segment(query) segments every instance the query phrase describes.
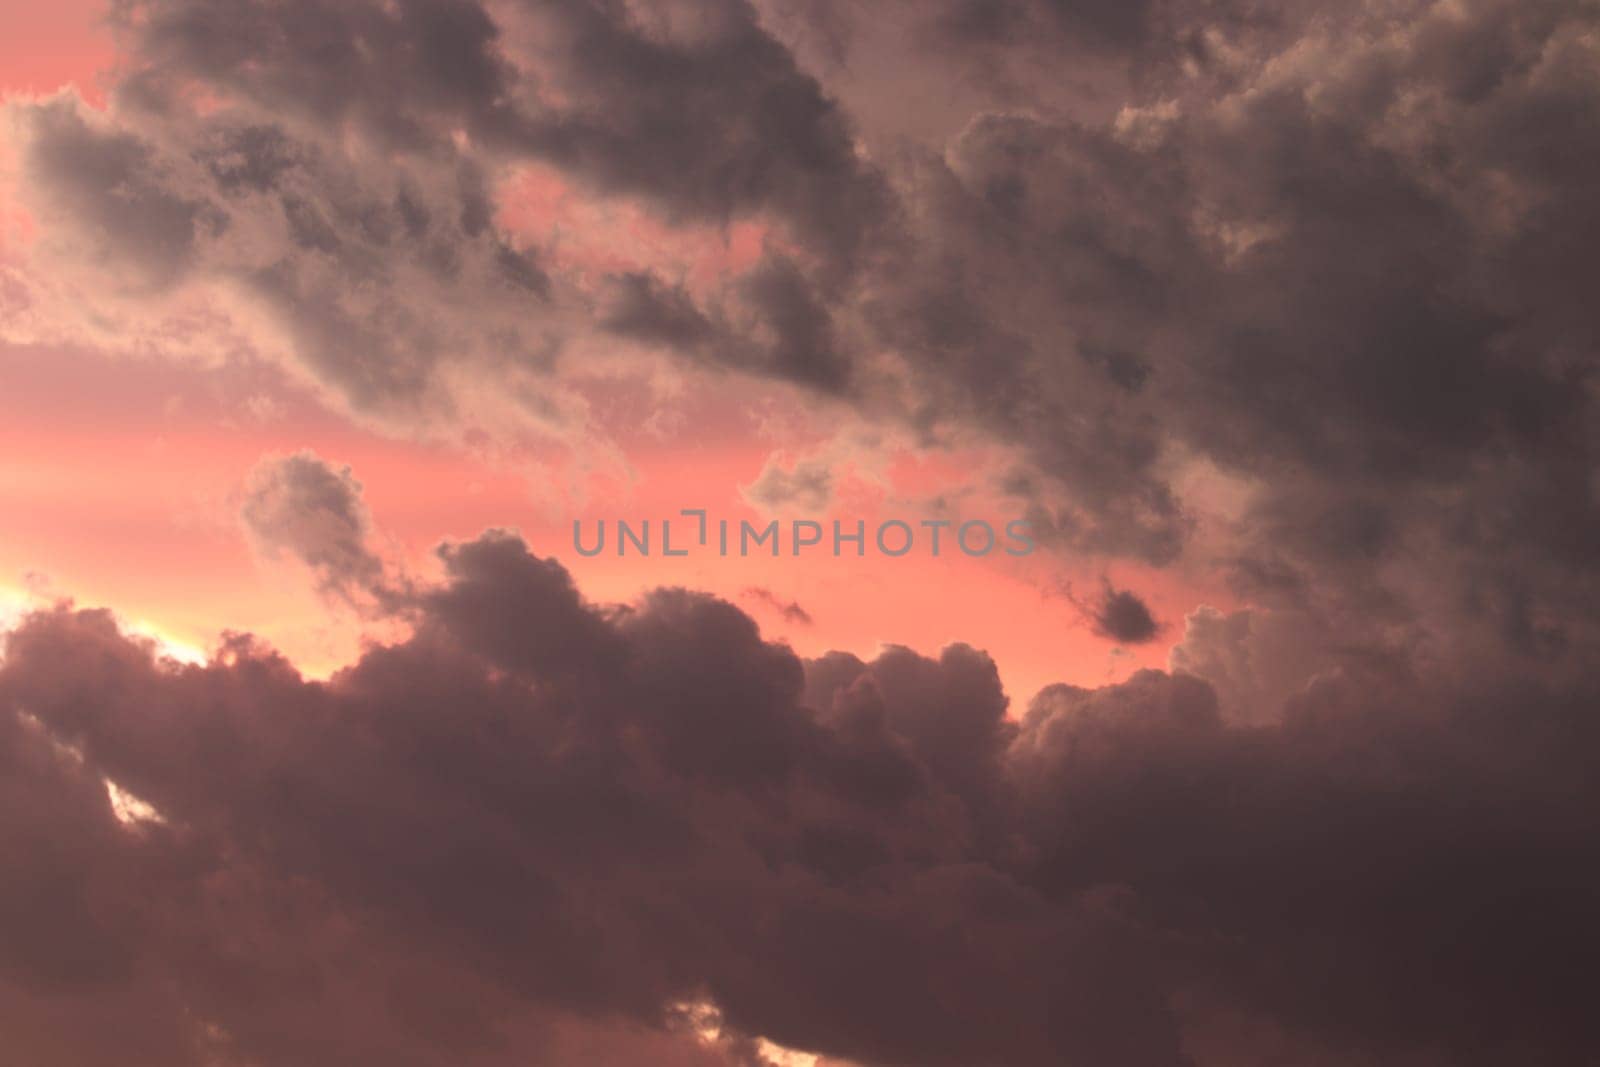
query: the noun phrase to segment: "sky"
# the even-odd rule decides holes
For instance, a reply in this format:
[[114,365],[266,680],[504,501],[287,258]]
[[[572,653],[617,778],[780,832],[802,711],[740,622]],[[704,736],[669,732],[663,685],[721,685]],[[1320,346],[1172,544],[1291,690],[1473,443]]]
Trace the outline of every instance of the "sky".
[[[1153,1067],[1576,1064],[1600,1050],[1583,985],[1598,956],[1600,487],[1595,279],[1600,273],[1600,13],[1583,0],[881,0],[136,0],[0,4],[0,858],[0,1028],[31,1065],[696,1064],[726,1067]],[[780,530],[778,552],[713,552],[717,522]],[[654,532],[650,553],[619,551],[618,521]],[[1000,546],[965,553],[955,532],[987,524]],[[831,551],[833,525],[866,530],[862,553]],[[889,527],[915,536],[900,557],[875,542]]]

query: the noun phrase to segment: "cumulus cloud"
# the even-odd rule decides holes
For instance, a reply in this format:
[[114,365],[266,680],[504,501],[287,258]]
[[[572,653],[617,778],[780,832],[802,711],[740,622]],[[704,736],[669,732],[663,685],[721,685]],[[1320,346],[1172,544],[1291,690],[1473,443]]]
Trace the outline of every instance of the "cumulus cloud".
[[[1229,1064],[1266,1034],[1300,1063],[1572,1064],[1597,1040],[1582,978],[1597,946],[1593,692],[1550,692],[1531,677],[1486,689],[1330,678],[1299,693],[1276,724],[1235,728],[1205,680],[1150,671],[1099,690],[1052,686],[1014,721],[988,656],[961,645],[932,660],[895,647],[868,661],[837,653],[809,663],[762,639],[753,621],[726,602],[664,589],[625,609],[585,603],[561,568],[505,534],[449,547],[441,585],[415,590],[416,632],[318,683],[249,638],[232,638],[206,666],[164,663],[100,612],[59,608],[33,615],[9,635],[0,669],[0,825],[10,872],[0,893],[0,1019],[30,1061],[308,1064],[395,1058],[420,1064],[560,1062],[587,1042],[599,1062],[736,1062],[762,1040],[865,1064]],[[159,810],[161,821],[119,821],[105,780]],[[686,1022],[710,1010],[721,1023],[714,1042]],[[1236,1035],[1225,1055],[1195,1051],[1220,1032]]]
[[1276,721],[1291,698],[1331,676],[1369,671],[1379,667],[1371,650],[1340,643],[1325,625],[1309,613],[1284,610],[1244,609],[1228,613],[1203,605],[1186,617],[1182,639],[1172,647],[1167,658],[1170,669],[1199,676],[1212,685],[1229,714],[1241,721]]

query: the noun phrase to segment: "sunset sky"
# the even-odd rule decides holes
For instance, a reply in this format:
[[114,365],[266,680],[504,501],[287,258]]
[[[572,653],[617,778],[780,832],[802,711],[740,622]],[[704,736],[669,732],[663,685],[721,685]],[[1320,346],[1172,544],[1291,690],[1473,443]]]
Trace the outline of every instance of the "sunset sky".
[[[1600,1032],[1581,991],[1600,956],[1600,376],[1600,10],[1577,0],[363,0],[0,0],[0,870],[0,1034],[26,1067],[675,1064],[732,1067],[1312,1067],[1578,1064],[1600,1055]],[[782,532],[778,555],[661,554],[661,521],[688,544],[688,510]],[[959,552],[957,527],[1026,528],[1032,552]],[[652,553],[618,554],[615,522],[653,527]],[[902,558],[872,544],[886,521],[918,533]],[[866,528],[866,552],[832,553],[832,524]],[[821,546],[791,549],[795,521],[819,523]],[[605,522],[610,540],[591,558],[572,545]]]
[[[831,550],[748,560],[579,559],[570,551],[572,522],[659,521],[689,507],[763,527],[774,518],[868,524],[869,538],[883,520],[981,519],[998,528],[1028,515],[1028,497],[996,493],[1015,448],[951,425],[934,438],[850,407],[842,398],[721,370],[670,363],[619,339],[568,338],[596,367],[571,358],[523,403],[507,403],[492,375],[451,386],[475,395],[405,399],[454,410],[397,413],[306,372],[276,324],[244,337],[226,276],[151,293],[117,268],[72,283],[45,266],[59,252],[48,190],[28,187],[27,160],[10,159],[3,246],[10,322],[0,424],[9,458],[0,488],[9,520],[0,556],[10,602],[64,597],[106,606],[184,648],[208,650],[226,628],[257,633],[311,672],[324,675],[356,656],[365,631],[357,614],[331,611],[310,578],[254,550],[237,515],[249,472],[263,460],[307,450],[354,474],[390,562],[426,574],[435,545],[497,526],[520,530],[534,551],[562,558],[591,598],[624,602],[659,584],[682,584],[746,602],[766,632],[810,656],[838,648],[866,655],[889,643],[929,653],[979,635],[1017,700],[1055,681],[1098,684],[1166,663],[1167,642],[1096,633],[1095,613],[1107,587],[1135,583],[1165,639],[1181,635],[1183,617],[1201,603],[1230,608],[1238,602],[1221,579],[1200,567],[1152,567],[1137,557],[1065,551],[1022,562],[1000,558],[965,565],[959,552],[936,561],[923,549],[891,564],[832,559]],[[605,287],[608,277],[653,270],[713,297],[787,246],[780,227],[761,218],[668,219],[639,197],[598,195],[546,165],[506,162],[490,194],[501,239],[534,249],[574,287]],[[119,62],[102,8],[71,4],[24,15],[4,66],[15,122],[25,106],[78,108],[90,123],[106,122]],[[760,487],[795,471],[826,471],[826,492],[781,502]],[[1225,518],[1226,496],[1199,490],[1189,508],[1192,521]],[[81,316],[114,315],[119,324],[62,322],[55,300]],[[786,616],[754,589],[803,608],[808,624]],[[79,285],[87,282],[116,308],[91,310]],[[92,246],[106,237],[103,229],[78,235]]]

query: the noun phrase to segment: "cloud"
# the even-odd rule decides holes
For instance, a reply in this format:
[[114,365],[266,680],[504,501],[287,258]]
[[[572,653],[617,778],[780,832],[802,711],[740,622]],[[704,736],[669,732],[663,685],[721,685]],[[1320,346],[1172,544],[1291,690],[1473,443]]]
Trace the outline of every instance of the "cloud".
[[372,524],[361,496],[361,487],[348,467],[334,468],[309,450],[290,455],[269,458],[258,463],[248,478],[240,516],[253,540],[269,558],[287,554],[311,569],[322,591],[349,599],[382,586],[384,565],[371,546]]
[[[535,249],[518,245],[489,225],[485,177],[470,158],[376,159],[368,146],[342,149],[325,132],[240,107],[176,115],[129,103],[106,116],[95,114],[69,93],[10,106],[21,128],[27,202],[48,227],[40,262],[89,302],[158,313],[181,294],[199,292],[245,325],[264,354],[288,348],[292,369],[342,406],[371,418],[409,416],[415,425],[449,419],[454,360],[501,367],[508,377],[539,370],[564,311]],[[107,295],[136,290],[118,304]]]
[[[1013,109],[977,115],[903,188],[915,233],[871,295],[871,322],[919,375],[908,403],[933,425],[974,424],[1023,453],[1007,487],[1026,503],[1042,543],[1075,552],[1227,567],[1245,599],[1335,617],[1359,643],[1386,627],[1410,627],[1412,640],[1522,648],[1530,658],[1559,658],[1596,638],[1592,598],[1573,538],[1596,531],[1592,435],[1579,429],[1593,403],[1585,352],[1596,324],[1564,286],[1575,246],[1555,239],[1555,221],[1587,233],[1595,220],[1582,193],[1600,154],[1562,118],[1600,110],[1600,86],[1577,72],[1592,52],[1593,19],[1576,4],[1351,5],[1328,23],[1181,27],[1211,41],[1157,96],[1125,98],[1114,117],[1078,120]],[[1221,473],[1238,505],[1193,489],[1195,472]]]
[[26,137],[31,149],[28,167],[36,186],[46,186],[51,203],[78,226],[92,244],[85,250],[119,272],[124,281],[139,288],[158,289],[169,286],[194,266],[202,233],[225,226],[225,218],[209,211],[204,199],[185,195],[164,173],[153,147],[135,136],[95,122],[66,97],[26,110]]
[[[442,549],[437,585],[388,587],[352,474],[302,454],[257,469],[243,516],[261,546],[304,560],[327,591],[374,598],[413,627],[323,684],[244,637],[203,668],[166,665],[97,612],[37,613],[9,637],[0,673],[0,1028],[38,1062],[461,1063],[746,1061],[762,1039],[864,1064],[1579,1063],[1599,1046],[1585,984],[1596,955],[1595,651],[1600,643],[1594,277],[1600,174],[1595,14],[1570,0],[1260,5],[1065,3],[819,5],[837,63],[805,62],[773,27],[777,4],[152,2],[119,7],[126,62],[105,114],[69,96],[13,100],[25,205],[41,224],[34,274],[80,290],[88,319],[207,292],[338,404],[407,432],[470,431],[490,398],[577,438],[590,429],[571,391],[610,344],[806,391],[937,449],[954,442],[998,453],[995,481],[1056,551],[1225,577],[1237,610],[1192,612],[1169,666],[1104,688],[1050,687],[1012,720],[992,662],[971,646],[801,660],[731,604],[677,589],[619,607],[586,603],[563,567],[502,532]],[[513,178],[534,168],[575,198],[696,236],[751,222],[765,237],[759,256],[708,281],[679,255],[627,249],[598,267],[567,256],[553,228],[514,231],[499,215]],[[762,506],[823,508],[834,489],[828,468],[773,457],[747,492]],[[1089,612],[1111,638],[1148,641],[1159,623],[1137,594],[1108,587]],[[866,99],[905,87],[950,86],[926,124]],[[1081,102],[1033,91],[1082,58]],[[727,1040],[703,1045],[684,1021],[710,1003]],[[106,782],[162,815],[119,821]]]
[[[1571,580],[1596,532],[1589,340],[1598,328],[1586,292],[1597,159],[1585,120],[1600,108],[1589,10],[1564,0],[1286,6],[1019,2],[853,8],[832,3],[526,4],[235,3],[227,10],[164,0],[127,7],[120,20],[127,63],[105,116],[68,100],[18,101],[26,204],[40,215],[54,279],[115,264],[135,291],[219,290],[289,349],[292,366],[348,408],[413,433],[478,422],[489,407],[578,440],[596,432],[576,390],[593,357],[617,344],[842,400],[865,420],[998,449],[1013,459],[1000,483],[1028,513],[1043,546],[1098,558],[1230,566],[1242,597],[1299,596],[1297,609],[1412,618],[1415,634],[1557,658],[1596,638],[1591,583]],[[674,232],[706,235],[745,221],[766,235],[759,257],[707,279],[682,256],[633,247],[602,269],[565,259],[556,231],[513,232],[499,211],[529,168],[597,210],[624,208]],[[952,80],[949,116],[917,134],[876,106],[902,77],[909,87]],[[825,63],[783,32],[816,10],[846,62]],[[1068,55],[1094,67],[1068,105],[1043,89]],[[1226,515],[1195,481],[1211,471],[1243,490]]]
[[746,499],[761,508],[771,511],[795,509],[808,513],[819,513],[827,508],[833,497],[834,473],[828,458],[802,458],[795,461],[775,452],[770,456],[753,483],[741,489]]
[[[1203,679],[1151,671],[1098,690],[1053,686],[1012,722],[992,662],[962,645],[933,660],[895,647],[868,661],[840,654],[802,662],[731,605],[681,590],[661,590],[626,608],[585,603],[559,565],[499,533],[447,549],[441,585],[414,590],[415,632],[318,683],[249,638],[233,637],[205,667],[164,663],[100,612],[61,608],[32,615],[9,636],[0,670],[0,745],[9,877],[0,898],[0,1015],[24,1052],[105,1064],[144,1054],[182,1065],[221,1055],[269,1065],[398,1056],[416,1064],[536,1062],[600,1019],[614,1042],[657,1042],[688,1057],[734,1055],[685,1031],[681,1004],[714,1004],[729,1042],[756,1038],[866,1064],[1208,1064],[1190,1050],[1200,1031],[1269,1034],[1304,1061],[1428,1063],[1575,1063],[1596,1040],[1580,974],[1596,940],[1587,902],[1597,887],[1591,691],[1553,691],[1531,676],[1486,689],[1437,678],[1328,676],[1297,693],[1275,723],[1237,728]],[[160,811],[163,821],[119,822],[105,780]]]
[[1070,603],[1097,635],[1122,645],[1146,644],[1156,640],[1166,629],[1152,613],[1144,599],[1132,591],[1116,588],[1108,578],[1102,578],[1099,595],[1086,599],[1075,594],[1070,583],[1062,582],[1045,592],[1045,596],[1060,596]]
[[1321,680],[1344,673],[1369,671],[1380,664],[1373,650],[1340,643],[1324,622],[1304,612],[1246,609],[1228,613],[1203,605],[1186,617],[1183,637],[1168,653],[1169,668],[1203,678],[1216,690],[1225,709],[1242,721],[1276,721],[1290,700]]
[[[204,294],[342,407],[413,431],[460,422],[485,374],[498,378],[525,420],[572,430],[568,381],[552,374],[569,347],[605,343],[606,328],[660,345],[708,349],[713,363],[826,389],[840,389],[850,369],[832,334],[827,299],[856,268],[892,203],[879,174],[856,152],[848,120],[741,3],[728,0],[656,15],[596,4],[359,3],[233,4],[227,13],[177,0],[121,6],[114,19],[126,60],[106,114],[93,113],[70,94],[9,103],[25,172],[24,199],[51,236],[35,268],[103,303],[109,290],[136,289],[146,305],[180,291]],[[655,269],[682,276],[684,261],[649,262],[594,278],[591,265],[560,260],[557,233],[511,234],[500,214],[503,192],[534,168],[596,204],[636,203],[657,222],[712,238],[734,222],[752,218],[783,232],[759,263],[718,281],[702,306],[656,301]],[[622,303],[603,310],[614,283]]]
[[1145,602],[1131,591],[1115,589],[1107,583],[1092,613],[1095,631],[1101,635],[1122,644],[1137,644],[1152,641],[1159,635],[1161,629]]
[[770,590],[762,587],[749,587],[743,592],[744,597],[770,608],[778,613],[785,621],[809,626],[815,623],[812,615],[797,602],[784,600]]

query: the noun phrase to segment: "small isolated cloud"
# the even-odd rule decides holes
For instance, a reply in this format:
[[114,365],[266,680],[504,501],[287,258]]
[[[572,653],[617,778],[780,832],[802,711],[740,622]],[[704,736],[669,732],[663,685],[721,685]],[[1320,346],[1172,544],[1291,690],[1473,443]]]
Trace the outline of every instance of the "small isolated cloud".
[[1103,580],[1099,594],[1091,599],[1083,599],[1076,595],[1069,583],[1063,583],[1055,595],[1060,595],[1074,605],[1096,634],[1124,645],[1149,643],[1159,637],[1164,629],[1143,598],[1129,590],[1116,588],[1109,580]]
[[797,602],[784,600],[770,590],[763,587],[749,587],[743,591],[743,597],[769,607],[778,613],[787,621],[807,625],[813,624],[814,620],[813,616]]
[[743,488],[743,495],[750,503],[769,511],[796,509],[815,512],[824,510],[832,500],[833,475],[830,465],[823,459],[802,459],[785,467],[785,457],[779,452],[770,456],[755,482]]
[[382,583],[383,565],[369,546],[371,522],[361,496],[361,486],[348,467],[335,468],[310,450],[289,455],[269,457],[260,462],[249,475],[240,516],[258,550],[268,558],[292,557],[306,565],[315,575],[321,592],[349,599],[358,591],[370,590]]
[[1094,609],[1093,616],[1095,631],[1101,635],[1124,644],[1137,644],[1149,642],[1159,635],[1161,628],[1143,599],[1131,591],[1115,589],[1107,583]]

